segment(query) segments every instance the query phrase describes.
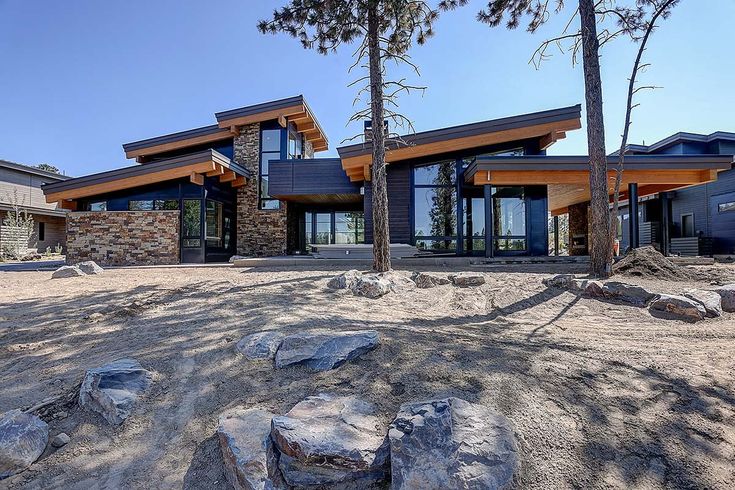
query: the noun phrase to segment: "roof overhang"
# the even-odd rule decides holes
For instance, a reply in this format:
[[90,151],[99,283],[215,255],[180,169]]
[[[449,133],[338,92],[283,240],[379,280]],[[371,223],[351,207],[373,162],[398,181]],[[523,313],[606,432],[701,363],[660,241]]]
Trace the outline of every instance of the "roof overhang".
[[282,127],[286,127],[289,122],[293,122],[298,132],[302,133],[305,140],[310,142],[316,152],[328,150],[328,140],[325,134],[302,95],[298,96],[221,112],[215,114],[218,123],[218,127],[236,132],[238,127],[268,120],[278,120]]
[[[386,163],[431,156],[535,138],[541,138],[541,148],[545,149],[556,141],[565,137],[567,131],[581,129],[581,105],[503,118],[401,136],[398,143],[392,143],[386,151]],[[370,142],[337,148],[342,161],[342,166],[352,181],[369,180],[370,174],[369,168],[372,162],[372,145]]]
[[228,182],[234,187],[243,186],[251,175],[250,171],[233,162],[228,158],[212,149],[188,155],[159,161],[144,165],[138,165],[90,175],[52,184],[43,185],[42,189],[48,203],[59,202],[65,207],[63,202],[151,184],[164,181],[188,177],[194,183],[202,185],[205,177],[218,177],[221,182]]
[[233,138],[233,134],[227,129],[223,129],[216,125],[211,125],[194,129],[129,143],[122,145],[127,158],[135,158],[148,156],[201,144],[224,140]]

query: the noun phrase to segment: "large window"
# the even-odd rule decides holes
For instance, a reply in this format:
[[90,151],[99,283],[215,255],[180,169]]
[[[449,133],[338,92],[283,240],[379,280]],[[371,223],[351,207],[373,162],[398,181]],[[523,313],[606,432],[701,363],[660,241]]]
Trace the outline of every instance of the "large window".
[[485,250],[485,202],[484,197],[467,197],[464,201],[464,205],[463,209],[464,215],[463,227],[464,245],[464,250],[469,254],[484,254]]
[[200,200],[187,199],[183,201],[183,235],[182,246],[185,248],[196,248],[201,247],[201,204]]
[[172,200],[132,200],[128,202],[128,209],[132,211],[164,210],[177,210],[179,206],[178,200],[174,199]]
[[352,211],[340,212],[327,211],[323,212],[305,212],[305,244],[307,248],[312,244],[361,244],[365,242],[365,236],[364,213],[360,211]]
[[493,191],[494,237],[494,246],[496,251],[505,252],[522,251],[526,250],[526,205],[523,187],[495,187]]
[[364,216],[362,212],[335,212],[335,243],[340,244],[353,244],[364,243]]
[[271,161],[281,159],[281,147],[282,129],[264,129],[261,131],[260,176],[259,203],[259,209],[275,210],[280,208],[280,201],[270,198],[268,182],[269,182],[269,169]]
[[92,202],[88,203],[88,211],[107,211],[107,202],[105,201],[100,201],[98,202]]
[[293,126],[289,131],[288,140],[288,159],[299,159],[303,158],[303,139],[302,134],[297,132]]
[[223,207],[222,203],[210,200],[206,200],[205,220],[206,228],[206,245],[210,247],[223,247]]
[[445,161],[430,165],[414,167],[413,171],[414,197],[414,237],[416,246],[421,250],[442,251],[456,251],[457,245],[457,222],[456,165],[455,161]]

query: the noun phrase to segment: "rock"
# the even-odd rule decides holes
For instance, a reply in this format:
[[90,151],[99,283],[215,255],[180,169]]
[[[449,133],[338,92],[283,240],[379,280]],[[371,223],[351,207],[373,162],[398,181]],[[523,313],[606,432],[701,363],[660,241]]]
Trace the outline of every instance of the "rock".
[[705,308],[706,314],[709,318],[719,317],[723,314],[722,302],[722,298],[716,291],[712,291],[696,289],[692,289],[684,292],[683,296],[699,303]]
[[70,437],[65,433],[61,433],[56,436],[53,439],[51,443],[54,448],[59,448],[64,446],[70,442]]
[[645,288],[620,282],[611,281],[602,285],[601,290],[602,297],[609,299],[623,302],[637,306],[644,307],[657,296],[645,289]]
[[422,272],[414,272],[412,275],[412,279],[418,288],[432,288],[439,285],[445,285],[450,283],[451,281],[447,278],[434,274]]
[[559,274],[552,277],[543,279],[542,282],[545,286],[549,287],[553,287],[566,289],[570,289],[576,277],[572,274]]
[[657,311],[664,313],[665,317],[682,320],[690,322],[695,322],[704,319],[706,315],[705,307],[697,301],[681,296],[662,294],[650,304],[650,309],[652,313]]
[[735,312],[735,283],[718,287],[714,290],[721,296],[721,304],[723,311],[728,312]]
[[367,298],[376,299],[390,292],[392,288],[391,283],[387,280],[376,275],[368,275],[360,278],[354,286],[352,290],[355,295],[369,297]]
[[58,269],[52,273],[52,278],[59,278],[80,277],[86,275],[79,267],[75,266],[63,266]]
[[263,359],[274,359],[277,351],[284,337],[282,333],[274,331],[265,331],[245,336],[236,345],[236,349],[245,357],[250,360]]
[[402,405],[396,418],[390,427],[392,490],[437,489],[501,489],[509,487],[514,473],[519,466],[518,448],[512,427],[505,417],[484,406],[475,404],[456,398],[446,398]]
[[339,397],[321,394],[308,398],[294,406],[286,415],[274,417],[272,423],[271,437],[279,453],[279,467],[287,484],[299,488],[340,488],[359,489],[374,488],[385,483],[389,474],[389,450],[385,427],[381,427],[372,405],[353,396]]
[[93,261],[83,261],[75,265],[85,274],[90,275],[97,275],[103,273],[105,270]]
[[37,416],[25,413],[17,409],[3,413],[0,417],[0,480],[18,473],[26,469],[41,456],[48,442],[48,425]]
[[264,410],[255,408],[251,409],[237,408],[224,413],[219,418],[219,423],[217,431],[219,442],[223,457],[226,477],[234,488],[240,490],[263,490],[283,487],[279,471],[277,467],[277,456],[270,437],[271,423],[274,414]]
[[234,255],[230,257],[229,262],[229,263],[233,263],[238,260],[243,260],[249,258],[249,257],[241,255]]
[[461,287],[465,287],[480,286],[485,284],[485,278],[483,274],[477,273],[467,272],[463,272],[455,275],[449,276],[455,286]]
[[407,290],[412,290],[416,288],[416,285],[414,281],[404,273],[396,271],[387,271],[378,275],[389,282],[391,291],[395,292],[399,292]]
[[573,279],[571,286],[571,290],[586,294],[593,297],[599,297],[603,295],[603,284],[599,281],[588,279]]
[[341,331],[314,330],[297,333],[284,338],[275,356],[276,368],[282,368],[297,364],[302,364],[315,371],[323,371],[335,368],[375,348],[379,342],[379,335],[377,331],[373,330]]
[[138,362],[132,359],[122,359],[110,363],[98,368],[88,370],[81,385],[79,402],[82,407],[101,414],[109,424],[119,425],[129,416],[136,403],[139,396],[148,389],[152,381],[152,376],[150,372],[142,368]]
[[362,276],[361,272],[353,269],[346,272],[340,274],[330,279],[326,286],[331,289],[350,289],[354,288],[358,281]]

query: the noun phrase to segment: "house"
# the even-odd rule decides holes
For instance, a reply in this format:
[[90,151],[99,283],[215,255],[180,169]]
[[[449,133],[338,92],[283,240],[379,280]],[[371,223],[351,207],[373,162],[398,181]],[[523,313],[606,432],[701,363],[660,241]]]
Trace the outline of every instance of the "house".
[[[371,127],[366,128],[365,142],[337,148],[338,158],[314,158],[317,153],[328,149],[328,138],[302,95],[216,113],[215,124],[123,145],[127,157],[136,159],[136,165],[43,186],[47,201],[69,209],[67,246],[69,263],[90,258],[104,264],[159,264],[224,261],[233,254],[263,256],[305,252],[311,244],[372,243]],[[423,252],[484,256],[548,254],[548,216],[569,213],[574,254],[587,254],[589,183],[587,156],[546,156],[546,150],[570,131],[581,128],[581,106],[573,106],[403,135],[386,152],[391,242],[412,244]],[[641,196],[716,180],[718,173],[732,168],[733,155],[645,155],[629,155],[625,177],[626,189]],[[609,159],[609,178],[614,174],[615,158]]]
[[[735,169],[720,172],[716,180],[700,185],[690,186],[667,192],[658,192],[639,198],[638,211],[640,221],[638,239],[638,245],[652,244],[673,255],[735,255]],[[707,135],[680,132],[650,145],[627,145],[626,155],[695,155],[699,154],[730,155],[735,154],[735,133],[717,132]],[[624,225],[620,228],[621,249],[631,245],[629,227]],[[621,206],[620,213],[623,223],[630,218],[629,205]]]
[[47,203],[42,190],[42,185],[66,181],[68,177],[36,168],[7,161],[0,159],[0,250],[14,235],[14,231],[4,224],[8,212],[13,210],[16,203],[34,219],[34,230],[27,238],[27,247],[30,252],[44,252],[49,248],[54,249],[59,246],[65,247],[65,218],[66,212],[55,203]]

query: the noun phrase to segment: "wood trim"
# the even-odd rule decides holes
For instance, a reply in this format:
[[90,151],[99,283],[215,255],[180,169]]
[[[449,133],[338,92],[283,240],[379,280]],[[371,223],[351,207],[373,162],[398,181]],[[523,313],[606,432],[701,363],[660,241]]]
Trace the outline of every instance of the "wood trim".
[[297,132],[304,132],[311,131],[317,129],[316,124],[312,121],[310,122],[298,123],[296,124]]
[[216,133],[186,139],[133,150],[126,152],[126,158],[137,158],[141,156],[156,154],[195,145],[228,139],[234,137],[229,129],[224,129]]
[[287,128],[288,124],[286,117],[284,115],[280,115],[278,118],[278,122],[281,127],[283,128]]
[[237,174],[233,171],[229,171],[229,170],[224,173],[224,174],[220,176],[219,180],[221,183],[230,182],[236,180],[237,176]]
[[190,182],[198,185],[203,186],[204,184],[204,175],[198,173],[192,172],[190,175]]
[[216,165],[216,166],[215,170],[206,173],[207,178],[208,177],[212,177],[217,176],[224,174],[225,170],[223,166],[221,165]]
[[78,202],[76,201],[71,201],[59,200],[58,203],[59,208],[74,211],[76,211],[78,207]]
[[241,126],[269,120],[276,120],[282,117],[287,117],[305,112],[305,108],[303,104],[297,104],[297,105],[243,116],[221,121],[217,124],[221,127]]
[[247,181],[246,177],[238,177],[238,178],[232,181],[231,182],[231,186],[234,188],[242,187],[242,186],[246,185]]
[[238,136],[240,135],[240,131],[239,127],[232,125],[231,127],[230,125],[229,132],[234,136]]

